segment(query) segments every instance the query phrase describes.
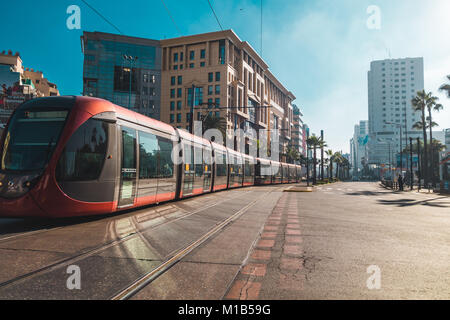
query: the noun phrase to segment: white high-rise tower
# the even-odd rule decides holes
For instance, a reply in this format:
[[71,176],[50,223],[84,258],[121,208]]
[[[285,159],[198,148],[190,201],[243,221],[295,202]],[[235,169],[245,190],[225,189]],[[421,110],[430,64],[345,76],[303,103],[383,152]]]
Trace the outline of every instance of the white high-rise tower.
[[[411,100],[415,97],[417,92],[424,89],[424,67],[423,58],[407,58],[403,59],[390,59],[371,62],[370,70],[368,73],[368,97],[369,131],[370,140],[369,145],[369,164],[389,164],[389,159],[394,166],[397,164],[396,160],[400,150],[400,142],[402,148],[405,148],[406,138],[413,137],[414,139],[421,136],[421,131],[412,128],[413,124],[420,120],[420,112],[414,112],[411,105]],[[402,136],[402,140],[400,140],[400,132]]]

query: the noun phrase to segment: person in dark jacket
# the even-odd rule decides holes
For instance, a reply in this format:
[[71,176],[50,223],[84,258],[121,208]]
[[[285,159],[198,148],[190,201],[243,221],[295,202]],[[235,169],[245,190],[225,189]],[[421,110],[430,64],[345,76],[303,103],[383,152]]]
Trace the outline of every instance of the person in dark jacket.
[[404,185],[404,181],[402,175],[403,174],[399,174],[398,181],[399,187],[399,191],[403,191]]

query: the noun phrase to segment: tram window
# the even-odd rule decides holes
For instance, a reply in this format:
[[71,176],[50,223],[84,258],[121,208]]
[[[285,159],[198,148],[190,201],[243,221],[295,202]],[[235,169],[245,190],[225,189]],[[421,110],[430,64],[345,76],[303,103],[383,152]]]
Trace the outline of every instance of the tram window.
[[99,178],[104,162],[106,155],[108,136],[108,124],[99,120],[90,119],[83,124],[72,136],[66,146],[58,162],[56,170],[56,176],[58,181],[77,181],[94,180]]
[[0,163],[2,170],[19,170],[17,171],[39,170],[43,169],[47,164],[59,140],[59,136],[63,129],[68,113],[66,110],[52,111],[33,111],[19,110],[13,115],[7,132],[5,133],[4,146],[0,146],[3,151],[0,157],[2,160]]
[[222,159],[221,163],[216,163],[217,175],[218,176],[227,176],[227,167],[226,154],[222,153],[220,153],[216,151],[216,158],[218,158],[222,157]]
[[125,127],[122,127],[123,148],[122,153],[122,167],[125,168],[136,168],[136,131],[133,129]]
[[172,159],[172,154],[173,144],[171,140],[158,136],[159,152],[158,156],[159,164],[158,162],[159,176],[161,178],[168,178],[173,176],[174,167]]
[[195,174],[198,178],[199,177],[203,176],[203,161],[202,152],[203,152],[202,148],[196,147],[194,148],[195,158]]
[[251,176],[251,172],[249,160],[245,160],[245,176]]
[[[194,163],[194,155],[193,148],[192,146],[188,144],[184,144],[183,150],[184,162],[185,164],[189,165],[189,168],[193,168],[192,167]],[[185,171],[189,171],[191,170],[187,170]]]
[[139,176],[140,179],[148,179],[157,177],[157,164],[158,142],[156,137],[154,134],[142,132],[139,132],[139,157],[140,161]]

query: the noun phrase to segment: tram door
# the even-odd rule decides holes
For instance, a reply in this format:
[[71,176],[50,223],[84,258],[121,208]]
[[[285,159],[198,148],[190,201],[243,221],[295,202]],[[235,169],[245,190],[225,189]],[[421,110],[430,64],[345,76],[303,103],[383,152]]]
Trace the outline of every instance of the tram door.
[[186,143],[185,145],[184,143],[184,167],[183,190],[183,195],[190,195],[193,193],[195,173],[194,162],[194,149],[191,145]]
[[121,171],[121,176],[119,196],[119,202],[117,206],[122,207],[133,206],[136,194],[137,170],[136,147],[136,131],[133,129],[125,127],[122,127],[121,133],[122,137],[122,148]]
[[211,150],[204,147],[203,150],[203,158],[204,176],[203,192],[208,192],[211,190],[212,174],[212,155]]

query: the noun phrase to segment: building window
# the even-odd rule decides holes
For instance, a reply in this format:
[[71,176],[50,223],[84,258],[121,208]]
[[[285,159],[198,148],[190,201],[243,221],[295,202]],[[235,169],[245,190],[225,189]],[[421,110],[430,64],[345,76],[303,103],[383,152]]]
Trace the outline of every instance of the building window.
[[180,52],[180,61],[183,61],[184,55],[184,53],[182,52]]
[[212,72],[211,72],[209,73],[208,74],[208,82],[213,82],[213,78],[214,76]]
[[186,121],[189,122],[190,120],[190,116],[191,114],[190,113],[186,113]]
[[177,101],[177,110],[181,110],[182,106],[182,101]]
[[181,113],[177,113],[177,123],[180,123],[181,121],[181,116],[182,114]]
[[215,77],[216,81],[220,81],[220,72],[216,72]]
[[175,108],[175,103],[176,102],[172,101],[170,103],[170,109],[172,112]]
[[174,57],[173,61],[176,62],[178,62],[178,53],[174,53]]
[[171,84],[172,86],[176,84],[176,80],[175,76],[172,76],[171,79]]
[[178,88],[177,91],[177,98],[181,98],[182,96],[182,88]]
[[200,63],[200,67],[205,67],[205,62],[203,61],[201,62]]
[[218,108],[220,107],[220,98],[216,98],[215,101],[215,107]]
[[173,123],[174,121],[174,114],[170,114],[170,123]]
[[194,68],[194,63],[190,63],[189,66],[190,68]]
[[220,40],[219,43],[219,63],[221,64],[225,64],[226,57],[225,54],[225,40]]
[[220,112],[216,111],[218,112],[215,112],[215,116],[216,118],[220,118]]
[[130,71],[131,73],[131,92],[136,92],[137,90],[137,73],[135,68],[132,69],[124,67],[119,66],[115,66],[114,69],[114,91],[118,91],[129,92],[130,90]]
[[203,87],[196,87],[195,90],[195,106],[201,105],[203,102]]
[[208,87],[208,95],[212,95],[213,93],[213,87],[214,86],[210,85]]
[[143,82],[148,83],[149,81],[149,75],[147,74],[143,74]]
[[193,51],[194,50],[190,51],[190,60],[194,60],[195,56],[195,52]]
[[220,85],[216,85],[215,88],[215,94],[220,94]]
[[200,58],[203,59],[205,58],[205,49],[202,49],[200,53]]
[[183,64],[180,64],[180,70],[182,70],[184,66]]
[[182,76],[178,76],[178,85],[182,85]]
[[178,65],[174,65],[173,68],[173,70],[178,70]]
[[208,100],[208,108],[212,108],[213,104],[213,100],[214,99],[210,98]]
[[170,96],[171,98],[175,98],[175,89],[170,89]]

